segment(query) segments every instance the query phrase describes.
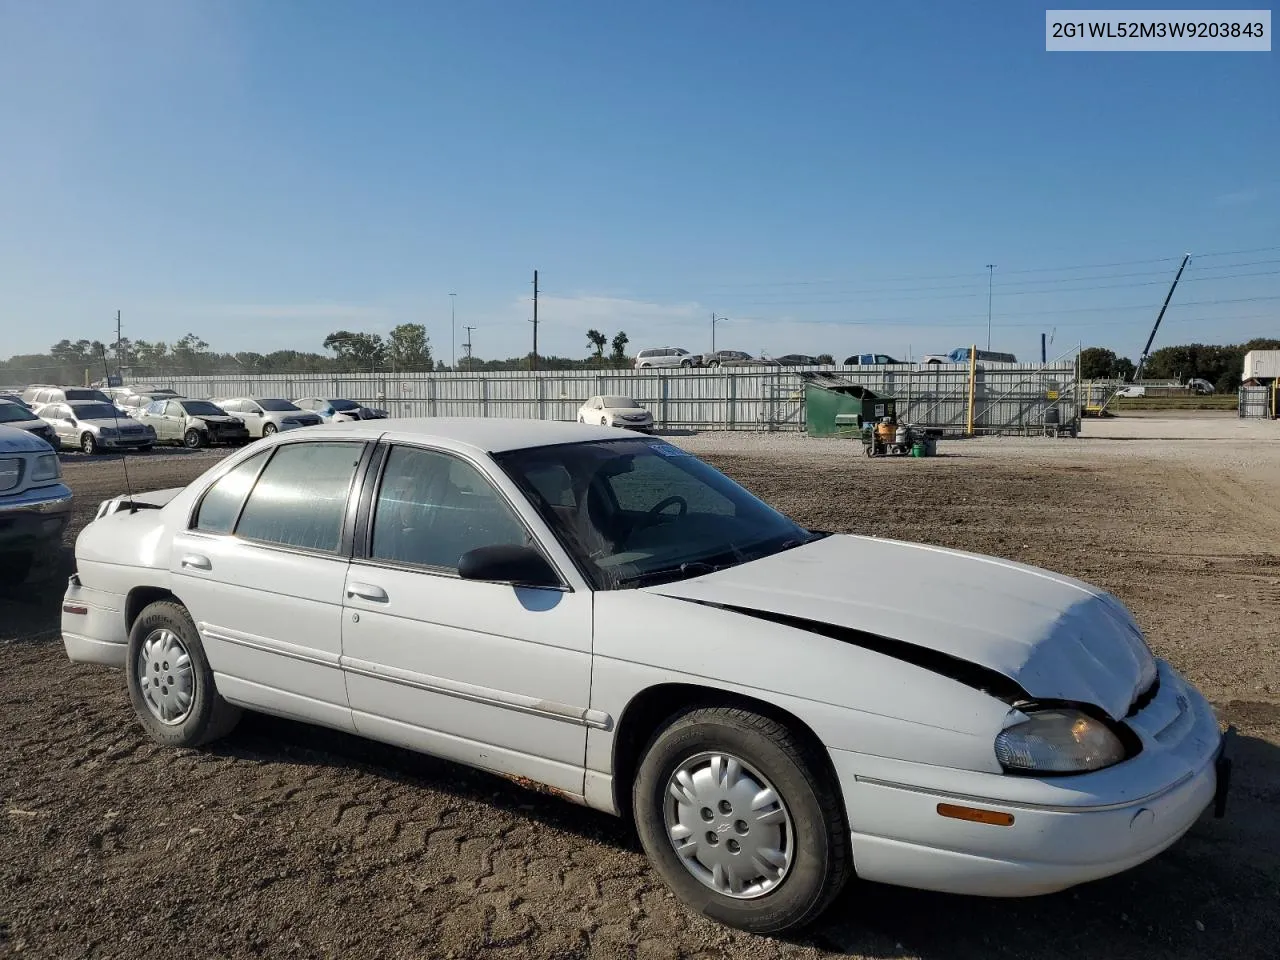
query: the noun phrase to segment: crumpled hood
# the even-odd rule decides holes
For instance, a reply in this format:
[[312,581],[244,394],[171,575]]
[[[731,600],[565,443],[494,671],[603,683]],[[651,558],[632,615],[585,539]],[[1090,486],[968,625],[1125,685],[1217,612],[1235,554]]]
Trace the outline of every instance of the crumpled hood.
[[1119,720],[1156,675],[1153,658],[1129,612],[1112,595],[1074,579],[1009,561],[919,544],[837,534],[775,555],[697,578],[645,589],[662,595],[798,618],[865,632],[942,653],[1004,674],[1037,699],[1061,699],[1093,704]]
[[191,418],[210,424],[214,424],[230,426],[243,426],[241,419],[228,415],[209,415]]

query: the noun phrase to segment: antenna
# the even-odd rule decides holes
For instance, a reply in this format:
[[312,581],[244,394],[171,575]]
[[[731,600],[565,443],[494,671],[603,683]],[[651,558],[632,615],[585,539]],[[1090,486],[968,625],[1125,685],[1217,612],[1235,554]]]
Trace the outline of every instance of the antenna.
[[[134,501],[131,482],[128,471],[126,447],[121,446],[121,459],[129,505],[129,513],[137,513],[137,507]],[[109,384],[110,380],[109,367],[104,346],[100,346],[105,378],[104,384]],[[114,425],[117,437],[122,436],[119,425],[118,409],[112,399],[111,405]]]

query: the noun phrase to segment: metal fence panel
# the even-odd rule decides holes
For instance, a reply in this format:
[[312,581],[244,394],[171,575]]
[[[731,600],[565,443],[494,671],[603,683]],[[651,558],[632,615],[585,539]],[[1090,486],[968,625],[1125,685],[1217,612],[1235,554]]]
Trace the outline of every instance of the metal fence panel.
[[[149,381],[194,397],[344,397],[386,409],[394,416],[447,416],[574,420],[584,400],[596,394],[629,395],[652,411],[659,427],[709,430],[805,430],[804,383],[796,368],[743,367],[711,370],[702,369],[466,372],[398,374],[278,374],[164,378]],[[996,364],[976,368],[973,385],[974,428],[980,432],[1035,432],[1041,428],[1047,408],[1057,405],[1063,425],[1079,416],[1073,363],[1044,366]],[[900,417],[907,422],[961,434],[968,429],[971,375],[967,365],[897,365],[893,366],[822,368],[898,401]]]
[[1243,418],[1266,418],[1271,415],[1270,402],[1271,388],[1264,386],[1244,386],[1239,389],[1238,415]]

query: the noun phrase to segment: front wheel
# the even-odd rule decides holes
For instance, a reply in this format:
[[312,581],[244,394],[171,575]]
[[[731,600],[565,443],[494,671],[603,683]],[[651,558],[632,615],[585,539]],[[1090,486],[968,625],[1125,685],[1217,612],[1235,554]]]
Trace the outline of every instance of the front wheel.
[[80,442],[80,447],[83,452],[88,455],[95,455],[98,451],[98,442],[92,433],[87,432],[82,435]]
[[213,674],[203,650],[199,634],[186,608],[176,601],[159,601],[145,608],[134,623],[129,636],[126,671],[126,680],[131,702],[143,726],[152,739],[167,746],[194,747],[218,739],[231,731],[240,718],[240,709],[223,700],[215,687]]
[[783,724],[746,709],[696,706],[672,717],[649,743],[633,786],[633,807],[638,833],[648,856],[667,884],[687,906],[717,921],[756,933],[775,933],[813,921],[839,892],[853,872],[849,832],[837,785],[821,752]]
[[196,450],[200,449],[204,443],[204,438],[200,431],[193,428],[185,432],[184,439],[184,446],[189,449]]
[[600,423],[601,427],[606,427],[611,426],[607,417],[602,417]]
[[277,432],[277,427],[272,423],[267,422],[263,427],[262,434],[265,437],[269,437]]
[[686,368],[692,368],[692,361],[685,360],[681,362],[681,367]]

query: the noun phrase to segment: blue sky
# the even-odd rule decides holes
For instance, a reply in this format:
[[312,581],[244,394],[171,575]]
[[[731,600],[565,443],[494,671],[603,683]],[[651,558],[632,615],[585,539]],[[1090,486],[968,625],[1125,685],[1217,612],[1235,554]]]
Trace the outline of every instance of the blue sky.
[[657,2],[393,2],[32,2],[0,1],[0,355],[41,350],[60,337],[109,339],[120,308],[127,337],[174,340],[191,329],[221,350],[315,349],[337,327],[383,332],[401,321],[425,322],[438,356],[450,356],[449,292],[457,291],[458,344],[471,323],[477,355],[506,357],[529,349],[531,270],[541,270],[541,352],[585,356],[585,329],[627,330],[633,346],[673,344],[706,350],[712,310],[731,318],[718,327],[717,346],[783,352],[938,352],[986,338],[987,263],[994,263],[993,346],[1033,356],[1041,331],[1054,332],[1054,352],[1096,342],[1136,357],[1183,251],[1195,253],[1159,341],[1228,341],[1280,332],[1280,54],[1051,54],[1044,51],[1044,7],[1020,2]]

